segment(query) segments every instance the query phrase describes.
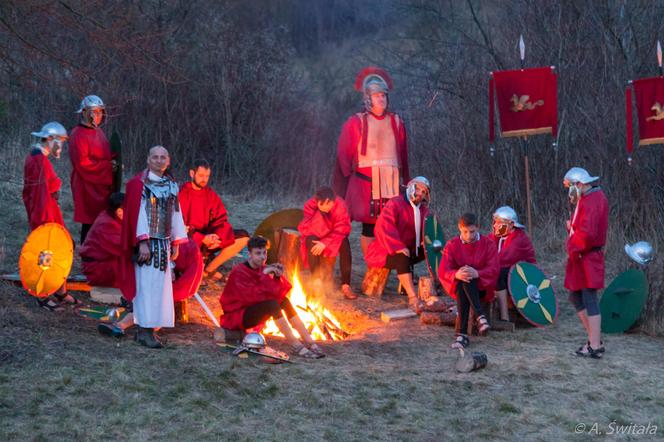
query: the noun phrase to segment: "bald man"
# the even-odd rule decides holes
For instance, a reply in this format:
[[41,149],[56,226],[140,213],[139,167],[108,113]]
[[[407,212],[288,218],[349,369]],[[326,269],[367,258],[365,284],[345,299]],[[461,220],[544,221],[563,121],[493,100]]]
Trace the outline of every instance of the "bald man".
[[150,149],[147,160],[147,168],[132,178],[127,184],[123,209],[124,213],[121,236],[123,257],[121,290],[125,299],[133,302],[134,320],[138,327],[135,339],[138,343],[150,348],[160,348],[164,346],[155,333],[155,329],[174,326],[174,311],[172,277],[172,264],[178,256],[180,244],[188,241],[186,230],[178,200],[178,186],[172,177],[166,172],[170,162],[168,151],[162,146],[155,146]]

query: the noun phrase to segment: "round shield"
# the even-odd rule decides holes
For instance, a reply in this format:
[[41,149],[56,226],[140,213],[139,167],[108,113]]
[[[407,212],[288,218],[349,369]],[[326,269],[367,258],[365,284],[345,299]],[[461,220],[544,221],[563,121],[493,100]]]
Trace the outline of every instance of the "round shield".
[[284,209],[273,213],[263,220],[256,229],[254,235],[259,235],[265,237],[270,243],[270,247],[268,251],[268,263],[272,263],[278,261],[278,235],[281,230],[285,228],[296,229],[298,225],[303,218],[303,209],[291,208],[293,209]]
[[600,304],[601,322],[601,330],[605,333],[620,333],[629,329],[636,321],[639,318],[647,297],[648,291],[648,284],[645,274],[641,270],[633,269],[629,269],[616,277],[605,290],[601,298]]
[[519,262],[510,269],[508,276],[508,286],[511,297],[516,308],[525,319],[532,324],[538,327],[542,327],[554,323],[557,317],[558,311],[558,304],[550,280],[545,275],[536,265],[524,262]]
[[73,243],[69,233],[62,225],[55,223],[48,223],[40,226],[31,232],[23,246],[19,260],[19,275],[24,288],[32,295],[41,298],[46,297],[54,293],[64,284],[71,269],[73,258]]
[[442,227],[434,214],[430,214],[425,218],[424,229],[424,250],[428,267],[432,277],[436,281],[438,278],[438,269],[441,261],[443,248],[445,243]]

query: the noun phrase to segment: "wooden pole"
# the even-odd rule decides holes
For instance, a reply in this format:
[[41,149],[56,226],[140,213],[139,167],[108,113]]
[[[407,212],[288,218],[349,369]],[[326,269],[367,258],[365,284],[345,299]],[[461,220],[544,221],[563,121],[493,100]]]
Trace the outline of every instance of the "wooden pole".
[[531,238],[533,237],[532,223],[531,214],[531,193],[530,186],[529,167],[529,163],[528,156],[527,153],[524,157],[525,176],[526,192],[527,216],[528,232]]

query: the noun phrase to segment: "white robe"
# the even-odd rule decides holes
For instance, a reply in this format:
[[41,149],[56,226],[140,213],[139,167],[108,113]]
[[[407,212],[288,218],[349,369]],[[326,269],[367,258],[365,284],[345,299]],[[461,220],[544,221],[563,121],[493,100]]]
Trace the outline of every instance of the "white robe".
[[[172,287],[172,272],[170,259],[165,271],[162,271],[152,265],[135,265],[136,293],[133,303],[134,320],[137,325],[146,328],[174,327],[174,307]],[[172,215],[171,230],[171,242],[188,238],[181,211],[174,211]],[[145,208],[146,198],[142,196],[136,231],[137,238],[149,234],[147,215]],[[149,179],[157,181],[161,179],[150,171]],[[164,197],[169,190],[164,188]],[[167,250],[170,258],[170,243]]]

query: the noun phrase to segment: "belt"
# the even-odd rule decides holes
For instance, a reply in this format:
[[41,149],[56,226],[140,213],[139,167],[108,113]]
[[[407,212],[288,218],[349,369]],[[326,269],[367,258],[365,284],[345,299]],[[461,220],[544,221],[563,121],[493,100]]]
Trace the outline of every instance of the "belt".
[[372,182],[372,178],[368,176],[357,171],[354,171],[355,176],[356,176],[359,178],[369,182]]

